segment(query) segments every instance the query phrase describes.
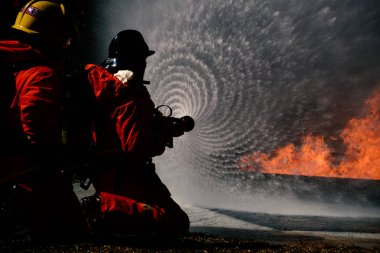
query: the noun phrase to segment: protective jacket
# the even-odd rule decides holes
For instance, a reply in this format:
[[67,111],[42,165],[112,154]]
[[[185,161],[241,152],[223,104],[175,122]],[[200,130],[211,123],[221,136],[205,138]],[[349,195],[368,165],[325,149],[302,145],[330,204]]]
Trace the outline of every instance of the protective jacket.
[[[7,133],[1,133],[7,139],[5,156],[12,161],[3,161],[12,167],[10,172],[3,168],[1,173],[8,173],[6,174],[0,174],[1,181],[14,174],[18,174],[25,170],[30,169],[31,164],[24,164],[17,158],[13,159],[11,156],[25,152],[29,154],[30,150],[26,151],[23,149],[33,144],[35,152],[34,156],[49,156],[49,154],[41,154],[41,150],[52,151],[52,147],[58,147],[61,139],[61,110],[60,106],[61,96],[61,87],[59,75],[55,63],[50,61],[42,54],[30,46],[17,41],[0,41],[0,62],[2,66],[7,65],[7,70],[12,72],[14,82],[10,96],[6,118],[6,127]],[[15,165],[15,161],[20,162],[20,164]],[[32,160],[37,160],[40,158],[36,157]]]
[[145,86],[128,82],[123,82],[102,67],[92,64],[88,64],[86,69],[90,83],[93,87],[96,99],[100,106],[97,121],[95,132],[95,137],[97,146],[108,148],[120,147],[123,151],[131,156],[135,160],[143,161],[156,155],[155,148],[155,135],[152,128],[154,111],[155,107]]

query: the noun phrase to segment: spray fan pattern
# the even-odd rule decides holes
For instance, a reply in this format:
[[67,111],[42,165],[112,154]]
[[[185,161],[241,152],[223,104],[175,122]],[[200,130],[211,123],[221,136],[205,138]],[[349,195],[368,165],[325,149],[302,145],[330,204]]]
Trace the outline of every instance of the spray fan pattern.
[[[309,134],[329,137],[325,144],[335,151],[333,161],[339,164],[346,147],[339,136],[347,122],[360,114],[365,101],[379,84],[380,52],[380,8],[377,0],[330,0],[306,1],[300,0],[278,1],[274,0],[252,1],[243,0],[185,1],[132,1],[135,13],[143,9],[153,10],[142,18],[137,14],[126,21],[129,27],[134,27],[142,31],[152,49],[157,53],[149,59],[145,78],[153,82],[149,88],[156,105],[165,104],[172,106],[175,117],[190,115],[196,120],[195,130],[175,140],[173,150],[167,150],[163,156],[155,159],[164,181],[168,181],[173,191],[187,194],[194,188],[206,186],[227,192],[250,191],[249,181],[252,175],[241,169],[240,158],[257,152],[270,154],[275,150],[288,144],[301,145],[304,136]],[[119,26],[125,28],[125,23]]]

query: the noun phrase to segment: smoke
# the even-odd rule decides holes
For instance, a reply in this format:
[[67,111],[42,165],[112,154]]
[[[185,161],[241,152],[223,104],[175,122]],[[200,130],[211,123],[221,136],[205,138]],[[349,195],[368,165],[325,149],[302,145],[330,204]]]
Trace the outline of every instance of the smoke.
[[[105,53],[98,60],[103,60],[110,39],[121,30],[130,28],[140,30],[156,54],[148,59],[146,79],[152,81],[149,89],[156,104],[168,104],[173,108],[175,116],[189,115],[195,118],[196,126],[194,130],[175,140],[173,149],[168,151],[161,157],[155,158],[158,172],[176,198],[190,203],[207,204],[219,194],[236,196],[241,195],[253,196],[251,182],[244,179],[245,175],[238,170],[236,163],[240,156],[256,151],[269,152],[285,144],[299,141],[307,132],[329,136],[338,136],[349,119],[358,115],[365,100],[378,85],[380,70],[379,58],[380,52],[380,8],[377,0],[330,0],[306,1],[300,0],[278,1],[274,0],[258,1],[251,0],[179,1],[172,0],[154,1],[143,0],[127,1],[103,0],[97,7],[97,11],[102,13],[97,18],[99,36],[97,52]],[[338,148],[341,143],[330,143]],[[205,197],[205,193],[210,193],[210,197]],[[278,192],[276,198],[282,198]]]

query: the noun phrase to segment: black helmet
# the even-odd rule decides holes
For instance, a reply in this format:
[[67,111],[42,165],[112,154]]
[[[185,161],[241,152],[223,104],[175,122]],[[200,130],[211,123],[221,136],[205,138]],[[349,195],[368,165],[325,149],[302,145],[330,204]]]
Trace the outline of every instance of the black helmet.
[[108,57],[102,64],[105,68],[110,69],[123,69],[124,65],[128,64],[128,60],[133,61],[137,59],[145,59],[155,53],[155,51],[149,50],[149,48],[140,32],[135,30],[123,30],[116,35],[112,40],[109,46]]

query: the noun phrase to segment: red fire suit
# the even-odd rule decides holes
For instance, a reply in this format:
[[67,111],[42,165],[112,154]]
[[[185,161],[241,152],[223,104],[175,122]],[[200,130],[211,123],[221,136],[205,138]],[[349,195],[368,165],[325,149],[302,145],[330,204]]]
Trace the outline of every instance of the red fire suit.
[[41,53],[30,46],[17,41],[0,41],[0,62],[4,64],[13,65],[14,87],[13,94],[7,115],[8,132],[0,134],[8,140],[6,150],[2,150],[0,180],[1,189],[6,189],[8,185],[16,185],[15,197],[11,200],[20,219],[25,221],[33,234],[41,239],[52,239],[57,240],[69,238],[73,239],[86,233],[87,227],[77,198],[72,188],[71,179],[63,176],[59,173],[59,168],[61,133],[61,74],[57,63],[50,60]]
[[118,150],[121,154],[111,162],[105,164],[106,169],[95,178],[94,186],[100,196],[102,216],[109,214],[122,214],[114,224],[120,228],[120,224],[124,224],[133,232],[156,231],[178,233],[187,232],[189,227],[189,219],[187,215],[171,197],[171,194],[155,172],[154,164],[147,162],[151,157],[162,154],[165,148],[164,143],[161,139],[161,135],[155,132],[153,128],[153,116],[155,107],[145,86],[128,81],[124,83],[104,68],[91,64],[86,66],[89,80],[94,90],[97,102],[100,106],[94,132],[97,146],[100,152],[104,150]]

